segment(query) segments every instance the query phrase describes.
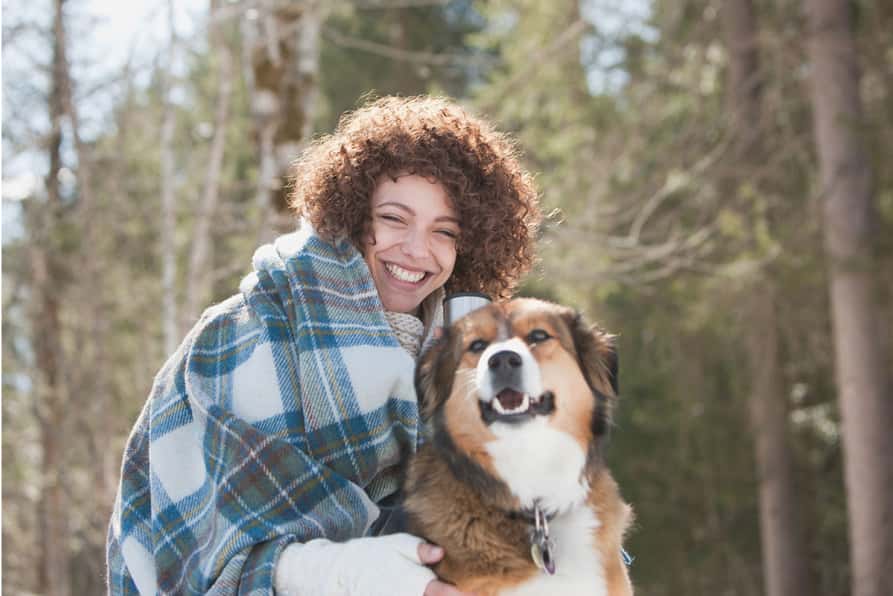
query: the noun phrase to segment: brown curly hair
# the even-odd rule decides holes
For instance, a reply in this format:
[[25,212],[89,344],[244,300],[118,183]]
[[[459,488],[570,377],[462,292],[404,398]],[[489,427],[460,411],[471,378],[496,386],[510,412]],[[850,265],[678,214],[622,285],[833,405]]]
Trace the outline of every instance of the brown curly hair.
[[381,177],[414,174],[442,184],[461,221],[455,268],[445,287],[449,291],[481,291],[496,299],[509,297],[520,276],[530,269],[534,256],[534,239],[541,217],[532,177],[522,168],[512,140],[446,98],[424,97],[383,97],[343,116],[335,132],[314,141],[293,164],[290,203],[296,213],[308,219],[323,238],[348,237],[360,251],[371,224],[371,197]]

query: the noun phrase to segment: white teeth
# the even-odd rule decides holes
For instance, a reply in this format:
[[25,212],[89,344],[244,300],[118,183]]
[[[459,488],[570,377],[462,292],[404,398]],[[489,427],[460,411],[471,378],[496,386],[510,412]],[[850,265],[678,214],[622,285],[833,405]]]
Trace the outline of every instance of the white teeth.
[[395,277],[400,280],[414,283],[420,281],[425,276],[425,272],[411,272],[395,264],[387,263],[385,266],[390,273]]
[[504,409],[499,399],[495,398],[492,401],[493,408],[500,414],[505,415],[519,414],[528,411],[530,404],[530,396],[526,392],[523,396],[522,402],[516,408],[510,409]]

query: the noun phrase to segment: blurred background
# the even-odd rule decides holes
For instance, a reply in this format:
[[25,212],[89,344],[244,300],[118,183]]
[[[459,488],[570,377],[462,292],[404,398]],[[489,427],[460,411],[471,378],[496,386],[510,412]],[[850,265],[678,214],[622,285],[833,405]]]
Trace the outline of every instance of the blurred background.
[[283,208],[287,167],[310,138],[332,130],[340,114],[379,94],[448,94],[516,136],[551,216],[541,232],[539,264],[521,292],[572,304],[619,335],[621,400],[607,457],[638,517],[627,543],[639,595],[888,595],[893,592],[893,456],[890,382],[893,299],[893,4],[884,0],[491,0],[151,0],[4,0],[2,18],[3,104],[2,301],[2,590],[9,594],[91,594],[104,592],[104,542],[125,441],[159,368],[204,307],[234,293],[257,245],[296,225]]

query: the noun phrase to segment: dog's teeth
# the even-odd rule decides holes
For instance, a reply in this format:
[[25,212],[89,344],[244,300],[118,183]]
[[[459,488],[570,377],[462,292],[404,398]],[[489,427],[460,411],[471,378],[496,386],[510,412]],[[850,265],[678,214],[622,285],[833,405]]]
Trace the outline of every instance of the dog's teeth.
[[497,413],[504,415],[509,415],[523,413],[529,409],[531,401],[529,394],[524,394],[522,401],[516,408],[510,409],[505,409],[498,398],[494,398],[492,401],[492,406]]

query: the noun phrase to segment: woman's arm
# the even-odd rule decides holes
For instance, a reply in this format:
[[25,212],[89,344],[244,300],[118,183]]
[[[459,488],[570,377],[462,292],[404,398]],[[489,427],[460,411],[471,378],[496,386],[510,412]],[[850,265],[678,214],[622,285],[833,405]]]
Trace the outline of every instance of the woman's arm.
[[303,422],[295,412],[252,423],[232,412],[238,404],[269,393],[269,384],[277,381],[254,373],[285,367],[298,376],[291,364],[274,363],[276,351],[270,349],[266,330],[245,313],[237,299],[203,319],[157,376],[151,395],[129,439],[124,456],[121,480],[108,540],[109,584],[110,593],[205,593],[209,591],[236,593],[259,587],[272,589],[274,564],[285,544],[322,537],[343,540],[363,534],[379,512],[362,488],[309,454],[297,429]]

